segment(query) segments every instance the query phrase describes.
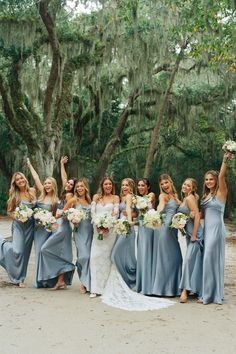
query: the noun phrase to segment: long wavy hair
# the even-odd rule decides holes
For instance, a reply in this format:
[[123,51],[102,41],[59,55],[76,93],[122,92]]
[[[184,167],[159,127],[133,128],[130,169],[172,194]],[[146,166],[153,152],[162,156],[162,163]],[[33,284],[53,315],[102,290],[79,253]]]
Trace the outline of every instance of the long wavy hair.
[[78,184],[79,183],[83,183],[83,185],[85,189],[85,197],[86,201],[90,204],[91,203],[91,199],[89,191],[89,184],[87,179],[85,178],[80,178],[82,179],[78,179],[75,185],[74,190],[74,197],[76,201],[78,200],[79,196],[76,189]]
[[[186,178],[184,182],[189,181],[190,181],[192,185],[192,189],[190,193],[196,198],[197,201],[199,198],[198,194],[196,193],[197,189],[197,181],[193,178],[189,177],[187,178]],[[183,193],[181,191],[182,200],[185,197]]]
[[[133,179],[129,178],[124,178],[123,180],[122,178],[121,185],[122,187],[122,183],[125,181],[127,181],[129,186],[131,190],[131,192],[129,193],[133,194],[134,192],[135,187],[135,183]],[[123,197],[122,190],[121,190],[120,194],[120,198],[121,198]]]
[[16,178],[18,175],[22,177],[24,179],[25,183],[25,192],[28,193],[30,202],[32,202],[34,198],[34,195],[31,193],[29,183],[25,175],[21,172],[15,172],[12,177],[9,192],[9,198],[7,202],[7,212],[11,212],[19,205],[21,200],[20,197],[20,189],[17,187],[16,182]]
[[[137,185],[138,187],[138,184],[139,182],[143,182],[147,187],[148,191],[149,194],[151,190],[151,188],[150,181],[146,178],[139,178],[136,183],[136,187]],[[138,196],[141,196],[139,192],[137,187],[136,188],[136,192]]]
[[[52,203],[52,212],[54,216],[56,213],[57,206],[58,200],[58,192],[56,179],[52,177],[46,177],[44,181],[44,184],[46,180],[50,180],[52,184],[52,186],[53,192],[51,197]],[[43,201],[45,198],[47,194],[47,193],[44,187],[43,190],[39,197],[38,201]]]
[[64,188],[63,188],[61,192],[60,199],[62,202],[64,204],[66,200],[66,195],[67,193],[71,193],[74,194],[75,186],[78,180],[76,179],[78,178],[73,177],[72,178],[68,178],[68,182],[69,180],[73,180],[74,184],[74,186],[73,186],[71,191],[66,191],[64,186]]
[[97,193],[99,197],[99,199],[102,199],[104,195],[104,191],[103,186],[104,182],[107,180],[111,181],[112,185],[112,190],[111,194],[114,195],[115,193],[115,186],[113,181],[111,177],[107,176],[104,176],[101,181],[100,180],[99,187]]
[[208,174],[212,175],[214,179],[215,183],[214,191],[213,192],[213,196],[215,196],[217,192],[219,185],[218,179],[219,173],[219,172],[214,170],[210,170],[206,172],[204,176],[203,190],[202,193],[202,200],[203,200],[210,194],[210,190],[205,184],[205,179]]
[[177,198],[178,196],[177,191],[174,185],[172,178],[171,179],[170,175],[166,174],[162,174],[161,176],[160,174],[159,180],[159,184],[160,192],[167,195],[168,197],[168,194],[163,190],[161,186],[161,182],[164,180],[168,180],[170,182],[172,190],[173,195]]

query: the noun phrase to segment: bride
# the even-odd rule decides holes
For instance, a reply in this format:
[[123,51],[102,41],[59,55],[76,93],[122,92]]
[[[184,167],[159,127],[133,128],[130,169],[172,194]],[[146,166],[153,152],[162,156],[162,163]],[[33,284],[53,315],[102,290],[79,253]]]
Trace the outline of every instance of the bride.
[[102,294],[102,302],[108,305],[125,310],[132,311],[140,311],[160,309],[168,307],[176,303],[167,299],[149,297],[131,290],[134,286],[136,281],[136,270],[135,247],[135,235],[132,217],[134,210],[132,209],[133,191],[134,182],[129,178],[122,179],[121,190],[120,218],[126,218],[131,226],[129,235],[125,237],[118,235],[115,245],[112,252],[112,262],[111,271]]
[[[107,229],[96,227],[98,226],[94,225],[94,234],[91,249],[90,263],[91,279],[91,292],[90,297],[93,298],[97,296],[97,294],[102,294],[106,283],[110,273],[111,267],[111,252],[114,245],[115,239],[115,234]],[[119,202],[119,197],[115,195],[114,188],[114,183],[110,177],[104,177],[100,183],[98,193],[94,195],[93,200],[91,204],[91,211],[92,221],[94,222],[97,217],[106,215],[111,216],[117,218],[118,214]]]

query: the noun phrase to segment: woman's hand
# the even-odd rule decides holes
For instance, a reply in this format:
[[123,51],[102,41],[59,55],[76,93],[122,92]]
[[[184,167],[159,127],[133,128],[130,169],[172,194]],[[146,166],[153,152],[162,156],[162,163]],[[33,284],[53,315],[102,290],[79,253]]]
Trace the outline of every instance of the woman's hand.
[[68,162],[68,156],[62,156],[60,162],[60,163],[64,165],[65,164]]

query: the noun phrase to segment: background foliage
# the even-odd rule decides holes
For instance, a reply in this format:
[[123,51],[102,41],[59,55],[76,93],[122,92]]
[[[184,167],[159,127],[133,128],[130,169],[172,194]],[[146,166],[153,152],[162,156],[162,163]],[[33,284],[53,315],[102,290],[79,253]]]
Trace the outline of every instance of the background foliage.
[[[5,0],[0,3],[0,201],[0,207],[3,211],[12,173],[18,170],[28,173],[25,164],[26,156],[30,157],[42,177],[52,174],[59,180],[59,158],[66,153],[70,159],[67,169],[70,176],[86,176],[90,180],[92,193],[96,190],[97,183],[104,174],[112,175],[118,187],[121,179],[127,176],[137,179],[145,174],[150,178],[154,191],[158,193],[158,176],[164,172],[169,172],[179,189],[184,178],[191,176],[198,180],[200,193],[204,173],[209,169],[219,169],[222,157],[221,147],[226,138],[236,140],[236,97],[235,2],[228,0],[221,1],[201,0],[105,0],[101,1],[23,0]],[[230,214],[236,199],[235,162],[228,174],[229,189],[228,212]],[[88,12],[81,12],[81,4],[87,6]],[[149,158],[151,167],[146,166]]]

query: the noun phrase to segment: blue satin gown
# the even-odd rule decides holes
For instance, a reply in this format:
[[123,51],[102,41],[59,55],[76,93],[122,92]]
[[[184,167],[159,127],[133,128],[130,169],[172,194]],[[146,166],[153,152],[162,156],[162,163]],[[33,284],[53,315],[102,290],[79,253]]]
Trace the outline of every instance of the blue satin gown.
[[[191,242],[190,239],[192,234],[194,223],[193,219],[190,218],[187,223],[185,227],[186,235],[186,241],[187,247],[185,259],[182,276],[180,283],[180,289],[185,289],[194,294],[196,294],[201,298],[202,288],[202,273],[203,251],[202,241],[203,239],[203,230],[200,224],[199,224],[198,228],[195,242]],[[182,213],[189,216],[189,209],[184,205],[179,207],[178,212]]]
[[215,197],[210,197],[207,201],[203,201],[201,205],[204,212],[204,244],[203,267],[203,277],[202,298],[204,304],[214,303],[218,304],[222,304],[224,296],[224,273],[225,251],[225,229],[223,217],[224,215],[225,204],[221,202]]
[[137,292],[147,295],[152,295],[152,274],[153,268],[152,270],[153,264],[153,245],[154,231],[153,229],[142,226],[142,220],[138,226],[137,247],[137,263],[136,284],[136,288]]
[[[131,227],[129,235],[126,237],[118,235],[114,246],[112,251],[111,258],[112,262],[116,267],[118,271],[129,288],[134,288],[136,284],[136,265],[137,263],[135,255],[135,232],[133,227]],[[119,204],[120,218],[122,218],[122,212],[126,207],[125,203],[123,202]]]
[[[48,232],[43,226],[39,225],[36,224],[35,229],[34,237],[35,255],[35,282],[34,286],[38,288],[44,287],[43,286],[42,282],[38,281],[39,263],[39,257],[42,246],[49,237],[51,234],[51,232]],[[51,211],[52,207],[51,204],[47,204],[39,201],[37,201],[37,208],[45,209],[49,211]]]
[[87,214],[88,218],[80,222],[78,226],[76,231],[74,231],[74,238],[76,246],[77,252],[77,257],[76,266],[79,278],[82,284],[86,287],[87,291],[90,291],[91,282],[90,267],[90,259],[91,247],[93,236],[93,226],[91,223],[91,208],[89,205],[88,207],[80,205],[77,205],[76,208],[82,208]]
[[[0,238],[0,265],[7,271],[10,281],[14,284],[18,284],[24,281],[26,276],[29,259],[32,247],[33,240],[34,236],[34,220],[32,216],[29,220],[24,223],[22,223],[16,220],[13,220],[12,225],[12,241],[8,241],[3,238]],[[30,203],[26,201],[21,201],[21,204],[23,204],[30,208],[34,208],[35,202]]]
[[166,204],[163,212],[165,216],[163,225],[158,229],[154,230],[153,253],[153,259],[152,288],[152,294],[160,296],[178,296],[180,293],[179,285],[180,283],[182,272],[182,256],[180,246],[178,241],[177,230],[170,227],[172,220],[172,218],[177,211],[177,204],[174,200],[170,199]]
[[53,287],[57,282],[58,276],[64,272],[64,281],[66,285],[71,285],[72,280],[75,268],[73,263],[72,242],[72,230],[69,221],[62,217],[57,220],[58,227],[56,231],[52,232],[45,242],[43,244],[39,256],[39,261],[37,281],[44,287]]

